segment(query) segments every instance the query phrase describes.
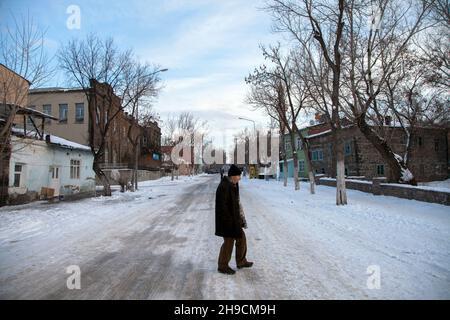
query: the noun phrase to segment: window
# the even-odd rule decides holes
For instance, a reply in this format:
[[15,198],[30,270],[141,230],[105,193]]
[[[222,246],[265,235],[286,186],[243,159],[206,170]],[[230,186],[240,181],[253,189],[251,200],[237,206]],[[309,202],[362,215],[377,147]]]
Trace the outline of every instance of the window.
[[[52,109],[50,104],[45,104],[47,105],[43,105],[43,113],[45,113],[49,115],[52,115]],[[51,123],[51,119],[45,119],[45,123]]]
[[85,122],[84,121],[84,103],[76,103],[75,106],[75,114],[76,112],[75,121],[79,123]]
[[59,179],[59,167],[51,167],[52,179]]
[[305,162],[304,160],[300,160],[299,163],[299,172],[304,173],[305,171]]
[[423,140],[421,136],[417,137],[417,144],[418,146],[422,146],[423,144]]
[[285,140],[285,151],[288,152],[286,151],[290,150],[290,137],[289,139],[286,135]]
[[378,176],[382,176],[386,173],[385,172],[384,164],[381,164],[377,165],[377,174]]
[[315,161],[322,161],[323,159],[323,152],[320,148],[319,150],[316,150],[312,151],[312,160]]
[[68,105],[66,104],[59,104],[59,121],[62,122],[67,122],[68,112]]
[[437,153],[439,150],[439,139],[434,139],[434,148]]
[[279,163],[280,173],[283,173],[283,169],[284,165],[283,163]]
[[303,148],[302,141],[298,136],[297,138],[297,150],[302,150]]
[[351,155],[352,153],[351,142],[345,142],[344,147],[344,151],[346,156]]
[[16,164],[14,168],[14,182],[13,186],[16,187],[20,187],[21,183],[21,179],[23,170],[23,165],[19,164]]
[[70,163],[70,178],[73,179],[80,179],[80,160],[71,160]]

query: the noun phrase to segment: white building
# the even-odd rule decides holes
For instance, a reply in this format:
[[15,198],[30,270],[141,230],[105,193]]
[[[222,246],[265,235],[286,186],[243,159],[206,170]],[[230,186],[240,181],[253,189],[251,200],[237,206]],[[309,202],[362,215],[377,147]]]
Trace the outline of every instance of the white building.
[[11,155],[9,165],[9,186],[8,191],[10,203],[20,203],[39,199],[42,195],[45,188],[49,188],[54,197],[61,196],[66,197],[76,195],[81,195],[95,192],[95,174],[92,168],[93,162],[93,156],[89,147],[48,134],[39,135],[32,131],[25,134],[23,129],[13,128],[11,139]]

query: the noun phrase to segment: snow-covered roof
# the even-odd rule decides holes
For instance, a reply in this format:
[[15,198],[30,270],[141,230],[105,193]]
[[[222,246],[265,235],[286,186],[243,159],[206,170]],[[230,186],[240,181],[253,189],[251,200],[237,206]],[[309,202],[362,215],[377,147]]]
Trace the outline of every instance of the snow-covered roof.
[[58,92],[68,92],[79,91],[83,91],[83,88],[79,87],[71,88],[53,87],[50,87],[46,88],[38,88],[30,89],[29,92],[31,94],[43,93]]
[[317,137],[323,135],[325,135],[331,132],[333,130],[329,129],[327,130],[322,132],[316,133],[318,134],[314,134],[304,137],[307,138],[309,138],[307,139]]
[[68,140],[65,139],[54,135],[50,135],[50,142],[51,144],[55,144],[60,146],[72,149],[76,149],[80,150],[91,151],[91,147],[87,146]]
[[16,114],[21,115],[31,115],[43,118],[54,119],[52,120],[57,120],[59,119],[43,112],[30,108],[24,107],[20,107],[16,110]]
[[[49,142],[50,144],[65,148],[81,150],[86,151],[91,151],[91,147],[77,143],[57,136],[46,133],[43,133],[44,137],[49,136]],[[17,128],[13,127],[12,129],[12,133],[17,136],[24,136],[24,130],[20,128]],[[32,139],[36,138],[37,134],[35,131],[27,131],[26,134],[27,137]]]

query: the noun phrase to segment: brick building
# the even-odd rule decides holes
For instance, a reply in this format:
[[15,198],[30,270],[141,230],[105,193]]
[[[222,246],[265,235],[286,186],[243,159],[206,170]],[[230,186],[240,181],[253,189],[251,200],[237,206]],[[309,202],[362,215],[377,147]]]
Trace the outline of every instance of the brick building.
[[[430,181],[447,179],[449,175],[448,166],[449,162],[448,143],[448,128],[417,127],[411,141],[412,147],[409,156],[409,167],[417,181]],[[356,126],[347,126],[343,131],[342,136],[344,140],[345,170],[347,176],[362,176],[369,179],[376,177],[383,177],[388,176],[389,168],[372,144],[368,141]],[[324,125],[312,127],[308,134],[312,162],[315,173],[330,175],[334,172],[333,167],[333,139],[331,131]],[[385,136],[394,153],[404,156],[406,147],[406,135],[401,127],[385,126]]]
[[[143,128],[137,125],[133,117],[121,110],[121,99],[112,92],[112,88],[107,84],[91,79],[91,106],[82,88],[43,88],[30,90],[28,95],[29,107],[35,110],[43,112],[59,119],[57,120],[47,120],[46,130],[50,133],[84,145],[90,145],[89,126],[93,120],[94,140],[94,146],[98,146],[100,142],[100,127],[118,111],[117,115],[110,122],[107,136],[103,161],[108,167],[123,166],[134,166],[135,158],[133,147],[128,138],[128,130],[132,125],[131,134],[132,138],[142,133],[140,157],[139,163],[143,166],[158,166],[158,160],[152,160],[160,155],[160,130],[157,123],[149,124],[149,128]],[[152,161],[146,161],[149,151],[151,155]],[[111,96],[112,102],[107,101]]]
[[161,130],[156,121],[151,121],[142,125],[141,128],[140,148],[139,165],[140,168],[146,170],[154,170],[160,168],[163,160],[161,146]]

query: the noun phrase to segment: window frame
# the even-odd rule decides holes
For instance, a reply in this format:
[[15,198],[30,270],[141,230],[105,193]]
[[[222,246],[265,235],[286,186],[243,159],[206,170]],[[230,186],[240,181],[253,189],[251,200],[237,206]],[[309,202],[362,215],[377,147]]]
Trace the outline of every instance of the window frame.
[[[60,123],[67,123],[68,119],[68,104],[66,103],[62,103],[60,104],[59,105],[59,110],[58,118]],[[61,113],[64,109],[61,107],[65,106],[65,118],[61,118],[62,113]]]
[[[85,113],[84,102],[79,102],[81,103],[75,103],[75,122],[78,123],[84,123]],[[78,117],[78,113],[79,107],[83,107],[81,108],[82,112],[82,117],[80,118]]]
[[[23,180],[24,168],[25,165],[21,163],[15,163],[14,166],[13,183],[13,187],[18,188],[20,188],[22,184]],[[18,181],[18,185],[16,185],[16,180],[17,176],[19,176]],[[17,167],[20,167],[20,169],[18,172]]]
[[[43,113],[50,115],[52,115],[52,104],[43,104],[42,107]],[[46,124],[51,123],[51,119],[47,118],[46,117],[45,122]],[[46,112],[46,107],[49,107],[49,112]]]
[[81,160],[79,159],[70,159],[70,179],[77,180],[81,179],[80,178],[81,172]]
[[345,156],[349,156],[352,155],[352,145],[351,141],[348,141],[344,143],[344,154]]
[[299,172],[304,173],[305,171],[305,160],[299,160]]
[[[383,164],[377,164],[376,167],[377,176],[384,176],[385,174],[385,165]],[[382,168],[382,170],[379,169]],[[382,172],[382,173],[379,172],[383,171]]]

